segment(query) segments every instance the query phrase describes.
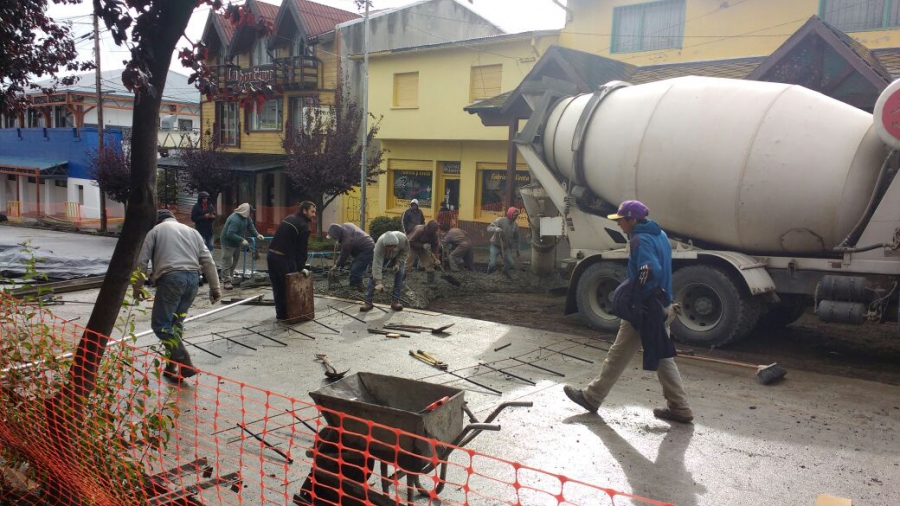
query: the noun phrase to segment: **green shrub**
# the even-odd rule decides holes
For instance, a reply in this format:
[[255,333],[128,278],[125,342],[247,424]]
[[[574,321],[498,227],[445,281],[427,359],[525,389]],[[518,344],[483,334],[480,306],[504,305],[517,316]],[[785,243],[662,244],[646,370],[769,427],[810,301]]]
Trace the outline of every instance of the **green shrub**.
[[375,242],[384,232],[391,231],[402,231],[402,224],[401,217],[397,216],[390,217],[386,216],[379,216],[371,221],[369,225],[369,233]]

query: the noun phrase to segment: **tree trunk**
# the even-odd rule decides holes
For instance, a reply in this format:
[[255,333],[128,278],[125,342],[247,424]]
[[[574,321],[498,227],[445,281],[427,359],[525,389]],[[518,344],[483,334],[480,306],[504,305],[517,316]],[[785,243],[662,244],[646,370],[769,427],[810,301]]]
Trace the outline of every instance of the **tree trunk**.
[[77,462],[70,446],[69,421],[80,421],[85,397],[93,390],[97,372],[107,344],[108,336],[113,330],[145,236],[155,223],[155,196],[157,145],[157,126],[161,99],[173,51],[187,24],[197,2],[181,1],[158,1],[152,3],[151,10],[157,10],[159,21],[154,29],[144,34],[139,46],[156,59],[147,63],[151,74],[150,82],[155,88],[153,95],[144,90],[135,98],[131,147],[131,186],[121,235],[117,243],[106,275],[85,331],[76,349],[68,385],[48,403],[48,418],[51,426],[50,434],[57,434],[56,442],[62,462]]

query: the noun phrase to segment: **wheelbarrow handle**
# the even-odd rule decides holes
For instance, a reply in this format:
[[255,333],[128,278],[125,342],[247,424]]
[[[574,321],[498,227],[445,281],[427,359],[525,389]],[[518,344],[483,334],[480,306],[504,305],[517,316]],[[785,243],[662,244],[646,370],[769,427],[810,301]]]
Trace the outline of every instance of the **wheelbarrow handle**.
[[489,423],[493,421],[505,408],[510,407],[532,407],[534,402],[528,401],[511,401],[502,403],[485,419],[484,423]]

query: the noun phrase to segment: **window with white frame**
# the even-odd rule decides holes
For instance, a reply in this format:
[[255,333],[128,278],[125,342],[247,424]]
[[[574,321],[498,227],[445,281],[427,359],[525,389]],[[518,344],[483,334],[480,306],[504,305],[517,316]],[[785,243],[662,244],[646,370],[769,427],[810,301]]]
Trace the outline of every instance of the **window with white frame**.
[[282,97],[278,97],[265,101],[262,105],[254,104],[253,109],[250,115],[250,126],[251,130],[280,130],[282,119]]
[[615,8],[613,14],[613,31],[611,49],[613,53],[622,53],[677,48],[682,46],[685,17],[685,0],[663,0],[619,7]]
[[900,27],[900,0],[820,0],[820,16],[829,24],[845,32],[873,30],[896,27]]
[[256,41],[253,49],[252,58],[252,65],[257,66],[268,65],[272,63],[272,59],[267,49],[265,39],[260,39]]
[[216,121],[218,129],[218,139],[219,143],[225,146],[234,146],[238,145],[240,132],[239,119],[239,105],[235,102],[216,102]]

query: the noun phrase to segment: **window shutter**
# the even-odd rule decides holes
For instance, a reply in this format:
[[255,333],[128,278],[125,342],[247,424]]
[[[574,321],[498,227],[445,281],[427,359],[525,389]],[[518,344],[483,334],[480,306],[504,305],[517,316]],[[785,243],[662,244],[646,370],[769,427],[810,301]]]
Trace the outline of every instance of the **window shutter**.
[[417,71],[413,73],[394,74],[394,107],[418,107],[418,89],[419,75]]
[[470,84],[470,101],[483,100],[499,95],[501,91],[502,69],[502,65],[489,65],[485,66],[477,66],[471,68]]

